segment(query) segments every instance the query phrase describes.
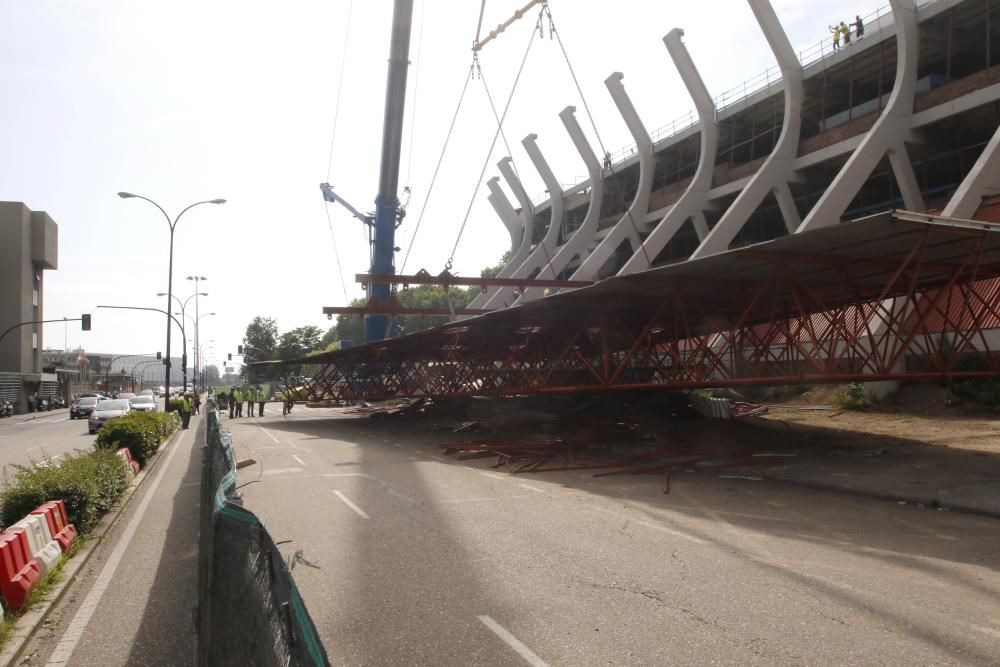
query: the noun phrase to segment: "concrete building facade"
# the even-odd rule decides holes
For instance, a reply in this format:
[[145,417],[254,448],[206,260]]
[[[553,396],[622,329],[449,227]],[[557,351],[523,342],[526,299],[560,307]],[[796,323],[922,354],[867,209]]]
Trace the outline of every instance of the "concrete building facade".
[[[698,258],[892,209],[936,210],[955,217],[972,217],[985,198],[1000,191],[1000,2],[992,0],[889,0],[889,6],[868,18],[865,36],[836,51],[828,47],[795,53],[768,0],[746,0],[777,62],[768,72],[713,99],[682,42],[684,31],[674,28],[663,40],[697,110],[664,128],[648,132],[622,86],[623,74],[614,72],[605,83],[636,145],[614,153],[614,162],[595,174],[586,147],[580,152],[591,178],[568,188],[548,189],[553,195],[535,204],[499,165],[519,208],[513,207],[497,180],[491,181],[491,198],[514,243],[515,256],[500,275],[594,280]],[[475,307],[497,308],[515,304],[515,295],[494,287],[476,300]],[[546,258],[559,259],[538,265],[525,260],[544,245]],[[529,135],[535,164],[545,164],[534,135]],[[517,303],[541,297],[541,290],[528,290]],[[555,245],[551,242],[550,226],[561,230]],[[572,123],[566,129],[580,147]]]
[[[44,271],[58,269],[58,228],[54,220],[44,211],[32,211],[22,202],[0,202],[0,305],[0,332],[20,323],[44,320]],[[44,395],[55,393],[57,386],[57,376],[43,373],[43,326],[35,324],[12,329],[0,342],[0,397],[10,400],[22,411],[26,408],[26,397],[35,390]]]

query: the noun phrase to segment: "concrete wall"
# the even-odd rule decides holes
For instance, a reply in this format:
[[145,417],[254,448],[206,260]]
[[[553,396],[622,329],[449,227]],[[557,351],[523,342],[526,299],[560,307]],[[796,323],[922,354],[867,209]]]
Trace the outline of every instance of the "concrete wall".
[[[0,316],[0,331],[18,323],[44,319],[44,271],[56,269],[58,264],[58,226],[45,212],[33,212],[21,202],[0,202]],[[0,372],[41,373],[42,329],[41,325],[28,325],[12,331],[0,343]]]

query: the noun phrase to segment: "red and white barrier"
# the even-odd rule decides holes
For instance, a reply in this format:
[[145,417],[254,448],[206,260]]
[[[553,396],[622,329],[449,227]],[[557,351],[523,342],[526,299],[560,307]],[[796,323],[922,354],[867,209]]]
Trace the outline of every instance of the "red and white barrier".
[[18,610],[23,608],[30,592],[42,577],[38,563],[32,556],[25,531],[20,529],[13,529],[0,534],[0,591],[7,609]]
[[51,539],[56,541],[64,553],[76,538],[77,532],[73,525],[69,524],[64,502],[60,500],[54,500],[45,503],[30,513],[34,515],[44,516],[51,535]]
[[133,458],[129,449],[122,447],[117,452],[118,456],[124,460],[131,471],[130,474],[129,483],[139,474],[140,466],[138,462]]
[[55,568],[62,556],[62,551],[58,543],[52,539],[44,518],[37,515],[30,515],[10,526],[7,531],[23,530],[26,535],[31,555],[38,563],[42,578]]

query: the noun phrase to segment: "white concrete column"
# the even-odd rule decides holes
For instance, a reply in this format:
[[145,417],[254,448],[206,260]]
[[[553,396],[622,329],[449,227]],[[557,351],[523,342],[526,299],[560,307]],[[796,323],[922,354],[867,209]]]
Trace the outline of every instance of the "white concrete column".
[[[537,279],[554,279],[560,274],[574,257],[585,252],[596,234],[600,216],[604,183],[602,179],[602,165],[585,136],[575,116],[576,107],[570,106],[562,110],[559,115],[578,152],[586,167],[591,182],[588,210],[580,226],[564,244],[558,248],[554,257],[538,274]],[[528,288],[516,303],[521,303],[541,297],[544,291],[539,288]]]
[[571,278],[575,280],[595,280],[600,269],[625,239],[629,239],[633,250],[638,250],[641,240],[638,231],[647,214],[655,164],[652,151],[652,141],[621,82],[624,76],[621,72],[615,72],[606,79],[605,83],[637,146],[639,165],[639,179],[636,195],[625,213],[574,273]]
[[718,126],[715,119],[715,104],[702,78],[682,41],[683,30],[674,28],[663,39],[669,54],[691,97],[698,113],[700,125],[700,149],[699,162],[694,175],[684,192],[644,241],[645,252],[635,252],[618,274],[623,275],[648,269],[650,263],[664,248],[688,219],[692,219],[700,242],[705,239],[709,231],[703,212],[708,203],[708,193],[711,188],[719,136]]
[[971,219],[980,206],[984,196],[1000,194],[1000,128],[998,128],[969,172],[942,212],[942,216]]
[[[532,204],[519,180],[511,167],[511,157],[505,157],[497,163],[498,168],[510,188],[521,205],[519,246],[515,249],[512,256],[497,275],[501,278],[509,278],[530,254],[531,250],[534,222],[533,209]],[[497,287],[488,288],[487,292],[476,295],[470,303],[468,308],[483,308],[497,291]],[[493,197],[504,202],[510,207],[509,201],[499,185],[495,177],[486,183]]]
[[[530,134],[521,141],[532,162],[550,192],[550,219],[549,226],[542,240],[509,277],[516,278],[526,278],[534,271],[544,266],[551,261],[559,237],[563,214],[564,202],[560,184],[548,164],[537,145],[537,134]],[[501,287],[490,297],[485,306],[487,308],[501,308],[512,302],[514,297],[514,287]]]
[[510,251],[512,255],[519,246],[522,238],[524,223],[498,185],[499,177],[494,177],[487,182],[490,193],[487,198],[510,235],[511,243]]
[[894,86],[885,109],[798,228],[798,233],[839,223],[842,215],[879,162],[891,150],[890,162],[897,181],[904,190],[904,201],[909,191],[907,207],[923,205],[914,181],[905,184],[912,176],[912,169],[903,141],[912,139],[911,128],[919,52],[919,38],[915,0],[890,0],[896,33],[897,49],[897,65]]
[[[794,175],[794,161],[797,156],[801,125],[801,109],[804,97],[802,67],[773,9],[768,0],[747,0],[781,70],[784,89],[784,114],[781,132],[772,152],[750,180],[706,238],[692,254],[691,259],[726,251],[731,243],[768,194],[789,181]],[[786,226],[790,226],[790,221],[786,218]]]

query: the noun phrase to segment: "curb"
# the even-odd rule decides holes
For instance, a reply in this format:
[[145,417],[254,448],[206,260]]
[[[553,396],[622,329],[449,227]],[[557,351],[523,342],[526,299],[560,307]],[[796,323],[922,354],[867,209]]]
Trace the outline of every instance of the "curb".
[[101,545],[109,532],[117,523],[148,475],[158,468],[163,452],[170,448],[183,433],[183,429],[179,429],[162,445],[150,465],[143,469],[112,510],[102,518],[94,532],[87,540],[87,544],[62,570],[63,578],[51,592],[48,599],[38,608],[28,612],[19,618],[14,630],[5,647],[0,654],[0,664],[4,667],[12,667],[19,658],[29,641],[33,639],[54,607],[62,600],[70,587],[76,580],[78,573],[86,566],[97,547]]
[[835,492],[841,494],[918,506],[934,510],[938,509],[952,512],[996,518],[1000,518],[1000,511],[969,505],[951,503],[935,498],[926,498],[861,489],[853,488],[813,481],[795,480],[771,476],[756,469],[753,474],[768,482],[803,488]]
[[35,413],[27,413],[27,416],[23,415],[15,415],[0,421],[0,426],[10,426],[28,422],[48,417],[52,417],[64,414],[69,415],[69,408],[61,408],[59,409]]

